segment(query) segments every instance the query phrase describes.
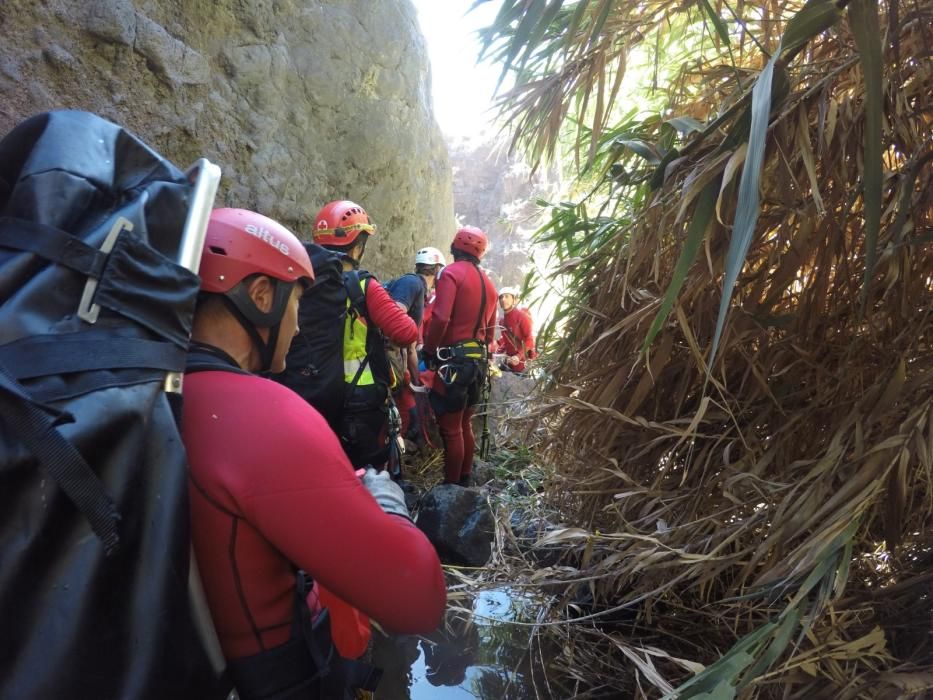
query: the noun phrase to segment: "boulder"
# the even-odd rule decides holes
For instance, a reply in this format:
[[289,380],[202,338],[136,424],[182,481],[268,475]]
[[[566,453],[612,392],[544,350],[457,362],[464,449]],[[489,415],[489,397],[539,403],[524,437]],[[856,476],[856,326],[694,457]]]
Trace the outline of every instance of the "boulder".
[[397,482],[403,491],[407,508],[411,512],[416,510],[422,497],[422,490],[412,482],[406,479],[402,479]]
[[485,496],[480,490],[465,488],[451,484],[444,484],[431,489],[421,500],[416,523],[434,545],[442,561],[473,566],[483,566],[489,558],[494,531],[494,518]]
[[492,466],[487,462],[477,457],[474,457],[471,475],[473,485],[480,486],[491,482],[496,476]]

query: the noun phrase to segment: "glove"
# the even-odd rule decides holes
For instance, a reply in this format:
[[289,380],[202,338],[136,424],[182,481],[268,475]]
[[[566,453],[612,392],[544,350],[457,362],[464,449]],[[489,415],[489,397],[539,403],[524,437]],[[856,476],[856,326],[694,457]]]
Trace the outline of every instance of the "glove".
[[369,467],[362,478],[362,482],[384,512],[401,516],[411,520],[402,489],[390,477],[388,471],[378,471]]

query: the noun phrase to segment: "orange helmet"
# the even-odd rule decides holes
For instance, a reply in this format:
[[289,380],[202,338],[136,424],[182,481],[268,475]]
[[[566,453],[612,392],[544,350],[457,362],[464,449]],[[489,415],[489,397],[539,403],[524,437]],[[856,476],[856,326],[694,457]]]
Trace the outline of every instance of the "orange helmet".
[[351,201],[341,200],[328,203],[317,214],[312,234],[315,243],[323,246],[346,247],[352,245],[362,232],[373,236],[376,232],[376,226],[371,223],[365,210],[359,205]]
[[485,233],[477,227],[471,226],[463,226],[457,232],[451,245],[451,250],[459,250],[473,256],[478,259],[482,259],[488,247],[488,239]]

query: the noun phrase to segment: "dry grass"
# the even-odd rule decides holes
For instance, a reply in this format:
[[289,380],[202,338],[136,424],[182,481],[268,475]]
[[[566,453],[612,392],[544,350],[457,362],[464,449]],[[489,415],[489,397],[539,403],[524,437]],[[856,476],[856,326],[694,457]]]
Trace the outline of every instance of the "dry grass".
[[[668,694],[702,665],[718,664],[678,691],[681,697],[875,698],[918,697],[933,690],[933,213],[931,177],[932,66],[929,57],[933,3],[923,0],[881,9],[881,197],[877,240],[866,243],[866,117],[872,105],[849,23],[841,22],[815,39],[787,70],[788,88],[772,112],[761,173],[760,212],[711,367],[711,354],[746,147],[734,136],[744,98],[733,95],[735,110],[717,103],[724,118],[690,138],[632,219],[604,225],[601,245],[568,264],[578,294],[565,324],[570,336],[553,355],[554,386],[537,417],[551,436],[545,447],[546,459],[560,466],[547,491],[568,527],[547,536],[565,549],[566,565],[546,572],[544,583],[558,592],[550,620],[577,619],[572,627],[560,627],[563,668],[598,688],[627,687],[636,698]],[[712,186],[715,208],[675,301],[646,354],[642,349],[673,276],[702,193]],[[679,102],[680,111],[710,125],[712,96],[725,93],[704,66],[704,89]],[[543,582],[533,562],[520,558],[499,562],[512,579]],[[543,153],[551,142],[514,113],[512,124]],[[585,609],[572,608],[582,586],[593,599]],[[782,26],[774,23],[762,43],[772,47]],[[748,55],[742,70],[755,75],[762,66]]]

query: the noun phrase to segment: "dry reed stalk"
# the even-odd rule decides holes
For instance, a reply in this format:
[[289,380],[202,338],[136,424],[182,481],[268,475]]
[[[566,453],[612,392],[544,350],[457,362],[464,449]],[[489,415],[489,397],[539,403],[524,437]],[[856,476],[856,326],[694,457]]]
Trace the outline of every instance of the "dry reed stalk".
[[[788,91],[771,115],[761,175],[760,212],[712,365],[708,368],[746,149],[722,139],[736,119],[689,142],[634,218],[605,227],[601,245],[569,266],[579,298],[565,325],[571,334],[555,357],[553,389],[537,416],[551,436],[545,455],[560,467],[549,486],[551,501],[563,514],[568,528],[548,536],[566,549],[568,567],[548,572],[548,584],[590,590],[593,603],[571,632],[561,627],[565,671],[595,686],[611,686],[623,667],[638,698],[667,693],[702,662],[732,683],[710,686],[716,693],[785,698],[907,696],[933,688],[933,605],[930,574],[933,567],[933,201],[931,136],[933,72],[929,56],[933,2],[921,0],[882,13],[882,153],[880,221],[872,255],[866,250],[865,143],[872,104],[849,25],[842,21],[812,41],[788,69]],[[715,188],[711,218],[673,307],[646,354],[642,348],[675,271],[692,218],[707,187]],[[682,113],[710,121],[711,95],[725,96],[732,71],[700,67],[684,76],[708,88],[679,105]],[[512,94],[513,119],[526,112],[551,121],[556,112],[520,102],[550,95],[542,83]],[[519,142],[530,137],[538,155],[553,147],[556,132],[513,120]],[[516,578],[536,576],[524,559],[511,562]],[[570,619],[567,597],[551,619]],[[773,50],[778,33],[761,40]],[[612,31],[633,31],[623,20]],[[635,620],[617,620],[635,610]]]

